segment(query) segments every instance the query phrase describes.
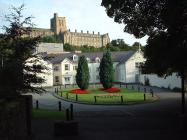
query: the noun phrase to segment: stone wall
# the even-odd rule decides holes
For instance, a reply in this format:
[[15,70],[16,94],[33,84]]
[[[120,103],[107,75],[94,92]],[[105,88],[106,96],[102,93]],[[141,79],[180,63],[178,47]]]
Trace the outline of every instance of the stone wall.
[[18,98],[7,98],[2,100],[1,98],[0,103],[0,140],[28,140],[30,139],[31,129],[31,119],[32,103],[31,105],[32,100],[32,96],[26,96],[28,97],[21,96]]

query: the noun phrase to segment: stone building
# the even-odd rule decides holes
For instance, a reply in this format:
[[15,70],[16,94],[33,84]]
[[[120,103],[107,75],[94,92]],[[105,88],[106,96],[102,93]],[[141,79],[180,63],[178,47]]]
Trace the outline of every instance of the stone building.
[[66,18],[64,17],[58,17],[57,13],[55,13],[53,18],[50,21],[50,29],[33,28],[31,33],[30,35],[31,37],[42,36],[42,37],[45,36],[57,35],[58,36],[62,39],[64,44],[67,43],[72,44],[70,45],[81,46],[86,45],[90,46],[99,47],[106,46],[110,41],[110,39],[108,33],[102,35],[98,32],[96,35],[94,32],[90,33],[88,31],[85,33],[82,32],[84,31],[79,32],[78,33],[76,29],[75,32],[71,32],[71,31],[67,29],[66,22]]

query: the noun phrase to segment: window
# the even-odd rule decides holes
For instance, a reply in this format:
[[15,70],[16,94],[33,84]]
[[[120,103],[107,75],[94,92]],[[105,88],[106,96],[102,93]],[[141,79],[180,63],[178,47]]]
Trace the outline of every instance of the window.
[[66,77],[64,78],[66,82],[69,82],[70,81],[70,77]]
[[54,66],[54,71],[59,71],[59,66]]
[[140,66],[144,63],[140,62],[136,62],[135,65],[136,68],[140,68]]
[[78,61],[78,56],[77,55],[73,55],[73,61]]
[[135,64],[136,69],[137,68],[139,68],[139,63],[137,61]]
[[65,64],[65,70],[69,70],[69,64]]
[[96,63],[100,63],[100,59],[98,57],[95,59]]
[[86,57],[88,58],[86,58],[88,63],[90,62],[90,58]]
[[73,70],[77,70],[78,66],[73,66]]
[[55,76],[55,82],[58,83],[59,81],[59,76]]

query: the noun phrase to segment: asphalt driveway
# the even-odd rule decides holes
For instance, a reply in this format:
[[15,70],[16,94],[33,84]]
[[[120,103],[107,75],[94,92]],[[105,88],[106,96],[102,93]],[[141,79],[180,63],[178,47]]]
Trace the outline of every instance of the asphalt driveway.
[[[164,140],[168,139],[173,140],[178,140],[187,138],[186,127],[187,127],[186,116],[180,116],[181,106],[180,100],[181,96],[180,93],[171,92],[167,90],[163,90],[158,88],[153,88],[156,95],[160,97],[160,100],[153,103],[149,103],[136,105],[118,105],[114,106],[98,105],[88,105],[73,103],[75,112],[75,118],[79,123],[79,136],[67,136],[62,138],[60,137],[54,137],[53,132],[53,121],[45,120],[33,120],[32,127],[33,125],[33,139],[38,140],[62,140],[60,139],[69,140],[73,139],[80,140],[138,140]],[[48,89],[48,93],[41,95],[34,95],[33,98],[35,100],[39,100],[41,103],[41,107],[48,108],[57,108],[57,103],[59,100],[52,95],[55,89]],[[63,108],[69,107],[70,102],[62,101]]]

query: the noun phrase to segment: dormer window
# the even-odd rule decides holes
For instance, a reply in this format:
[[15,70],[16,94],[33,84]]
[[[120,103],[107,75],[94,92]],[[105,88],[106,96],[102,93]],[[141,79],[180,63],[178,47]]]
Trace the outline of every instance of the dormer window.
[[100,63],[100,58],[96,57],[98,58],[95,58],[95,62],[98,63]]
[[90,62],[90,58],[87,57],[86,59],[88,63]]
[[73,55],[73,61],[78,61],[78,56],[77,55]]

